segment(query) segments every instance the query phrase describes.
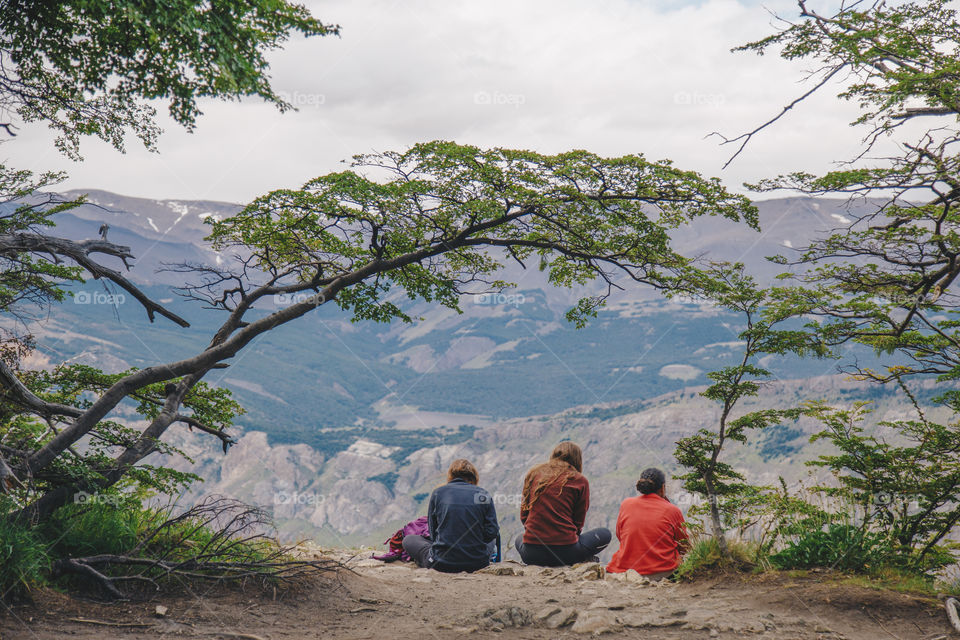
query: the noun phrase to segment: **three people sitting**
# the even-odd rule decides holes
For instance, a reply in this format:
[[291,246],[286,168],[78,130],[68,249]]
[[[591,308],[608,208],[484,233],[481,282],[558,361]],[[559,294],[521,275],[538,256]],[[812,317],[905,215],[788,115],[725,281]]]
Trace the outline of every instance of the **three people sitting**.
[[[589,484],[583,473],[582,450],[573,442],[562,442],[554,448],[549,460],[530,469],[524,478],[520,516],[525,530],[514,542],[523,563],[544,566],[560,566],[598,560],[598,555],[611,541],[611,532],[603,527],[583,532],[590,497]],[[476,571],[487,566],[491,559],[491,546],[500,534],[493,500],[488,492],[478,486],[479,475],[475,466],[465,459],[457,459],[449,466],[446,483],[432,492],[428,507],[429,536],[409,535],[403,538],[402,547],[419,566],[446,572]],[[642,472],[636,486],[641,495],[623,500],[617,520],[616,533],[620,546],[605,569],[612,574],[632,569],[652,579],[662,579],[675,571],[689,544],[681,510],[666,499],[664,472],[650,467]]]

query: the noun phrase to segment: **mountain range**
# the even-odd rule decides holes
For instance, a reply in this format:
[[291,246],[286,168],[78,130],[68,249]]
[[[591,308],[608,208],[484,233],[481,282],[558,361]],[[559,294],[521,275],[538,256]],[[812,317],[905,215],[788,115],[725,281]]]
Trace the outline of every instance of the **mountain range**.
[[[336,308],[324,308],[267,334],[239,354],[228,369],[211,372],[206,381],[230,388],[248,412],[239,419],[240,442],[224,457],[217,444],[179,431],[173,435],[196,462],[173,462],[206,478],[193,494],[227,493],[273,509],[282,534],[310,536],[329,543],[375,542],[423,510],[428,492],[442,480],[445,465],[457,455],[474,458],[508,525],[515,525],[518,484],[526,467],[545,457],[558,440],[569,437],[584,446],[588,476],[593,482],[596,524],[609,524],[641,468],[655,464],[671,470],[674,441],[715,419],[715,408],[697,393],[707,384],[706,372],[731,364],[738,355],[740,319],[701,300],[667,299],[649,288],[625,285],[585,329],[575,329],[562,315],[582,295],[595,289],[563,290],[550,286],[541,272],[507,264],[502,278],[517,285],[499,294],[478,291],[461,299],[461,312],[424,303],[405,304],[413,323],[351,323]],[[223,219],[242,207],[222,202],[138,199],[100,191],[86,191],[88,204],[57,215],[56,233],[77,239],[94,237],[102,223],[109,224],[109,240],[130,246],[137,260],[128,276],[152,296],[192,323],[186,330],[162,319],[151,324],[135,301],[95,280],[72,288],[73,298],[44,312],[30,327],[39,345],[29,364],[43,368],[67,361],[88,363],[112,372],[193,354],[204,347],[223,316],[174,294],[186,276],[163,269],[175,263],[221,264],[231,256],[219,254],[205,241],[208,219]],[[704,218],[674,232],[674,246],[687,255],[742,262],[762,282],[769,282],[783,268],[765,257],[795,252],[816,237],[871,211],[872,202],[793,198],[759,201],[761,232],[718,218]],[[818,397],[831,401],[876,396],[884,418],[907,411],[902,402],[837,376],[837,362],[769,357],[764,363],[775,375],[762,400],[776,406]],[[800,478],[807,470],[799,461],[814,454],[806,440],[815,424],[782,425],[736,455],[746,472],[759,482]],[[855,349],[843,357],[870,358]]]

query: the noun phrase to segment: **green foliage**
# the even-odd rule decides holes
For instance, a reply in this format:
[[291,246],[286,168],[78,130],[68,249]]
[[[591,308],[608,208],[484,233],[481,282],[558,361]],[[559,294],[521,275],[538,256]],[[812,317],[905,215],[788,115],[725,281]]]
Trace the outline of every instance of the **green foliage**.
[[[746,443],[748,430],[762,431],[800,416],[801,409],[763,409],[732,417],[736,405],[744,398],[756,397],[764,379],[770,376],[770,371],[755,364],[760,356],[767,354],[781,355],[790,354],[824,357],[830,355],[828,348],[812,333],[778,326],[791,319],[791,313],[783,314],[768,306],[774,294],[757,286],[753,278],[745,274],[742,264],[715,264],[710,269],[694,271],[687,286],[699,295],[712,300],[719,306],[738,313],[744,325],[738,336],[742,343],[742,355],[738,363],[707,374],[713,383],[701,395],[720,404],[720,416],[716,429],[700,428],[696,434],[678,440],[674,455],[678,463],[691,471],[679,476],[687,490],[706,497],[714,535],[724,550],[724,516],[721,501],[741,496],[747,499],[752,490],[744,481],[744,476],[719,457],[728,442]],[[740,508],[735,500],[728,509]]]
[[770,562],[778,569],[802,569],[819,567],[848,571],[868,572],[886,566],[892,562],[895,555],[887,537],[880,533],[871,533],[852,525],[830,524],[825,530],[816,530],[805,532],[784,549],[770,556]]
[[[845,411],[815,404],[808,412],[826,426],[814,439],[831,443],[837,450],[811,463],[832,472],[835,482],[817,488],[830,501],[827,527],[794,529],[791,544],[778,556],[785,567],[836,563],[841,566],[891,563],[920,575],[951,562],[951,546],[943,541],[960,520],[958,508],[960,435],[957,424],[931,423],[907,383],[911,378],[936,376],[944,391],[933,402],[960,413],[960,394],[951,386],[960,376],[960,308],[954,292],[960,248],[958,158],[960,107],[960,23],[953,3],[947,1],[847,3],[831,15],[823,15],[801,1],[799,20],[786,20],[778,33],[740,48],[762,54],[776,48],[786,60],[810,60],[817,70],[809,76],[815,84],[805,97],[839,77],[845,78],[840,98],[856,101],[861,112],[854,124],[868,127],[862,151],[849,163],[820,177],[802,170],[753,185],[759,191],[789,188],[812,194],[852,194],[863,199],[879,197],[872,212],[850,221],[849,226],[811,244],[794,261],[799,267],[780,277],[799,283],[774,290],[768,309],[780,316],[805,316],[807,330],[828,345],[856,343],[870,347],[880,358],[897,358],[879,370],[852,366],[859,379],[899,387],[914,404],[918,419],[880,423],[875,434],[862,428],[863,403]],[[878,158],[871,152],[881,136],[898,137],[899,154]],[[901,126],[931,121],[929,128]],[[787,266],[791,261],[779,255],[773,261]]]
[[[128,420],[101,420],[91,432],[88,444],[81,449],[72,449],[55,461],[48,473],[36,476],[31,483],[13,492],[12,496],[21,506],[39,493],[66,486],[73,486],[95,493],[98,485],[115,466],[115,456],[136,443],[141,436],[141,430],[130,426]],[[94,399],[130,372],[108,374],[87,365],[69,364],[46,370],[21,372],[20,378],[27,388],[45,401],[74,408],[81,411],[89,407]],[[44,421],[24,413],[16,403],[0,400],[0,435],[7,446],[17,453],[7,457],[10,463],[16,464],[45,445],[57,433]],[[243,409],[233,398],[229,389],[213,387],[201,382],[194,386],[184,399],[185,417],[216,431],[226,432]],[[175,496],[199,477],[194,474],[181,472],[171,468],[143,464],[129,469],[127,474],[141,490],[149,490]],[[129,416],[148,421],[157,417],[166,398],[166,385],[160,383],[146,386],[131,394],[123,407]],[[157,440],[151,447],[159,453],[187,457],[180,449]]]
[[170,115],[177,122],[191,129],[199,114],[198,100],[205,97],[232,98],[254,94],[284,109],[291,108],[269,85],[266,53],[282,44],[292,32],[310,36],[337,33],[337,27],[325,25],[313,18],[304,6],[281,0],[228,0],[209,3],[181,0],[154,3],[96,0],[73,0],[56,3],[6,0],[0,13],[0,60],[5,65],[1,76],[4,95],[25,122],[45,121],[61,135],[56,146],[76,158],[80,137],[92,134],[122,150],[126,130],[138,136],[151,149],[160,131],[154,120],[155,111],[145,100],[168,99]]
[[688,550],[674,574],[677,580],[691,580],[718,572],[743,572],[761,569],[766,565],[764,555],[758,546],[752,543],[728,541],[726,547],[726,553],[723,552],[717,539],[711,536],[695,539]]
[[[790,188],[813,194],[854,194],[859,197],[880,197],[874,210],[840,231],[807,247],[796,262],[807,267],[793,272],[800,285],[780,290],[777,308],[814,319],[808,326],[830,344],[858,342],[883,355],[897,354],[907,357],[881,371],[853,369],[864,379],[882,383],[901,382],[912,376],[937,375],[941,383],[960,379],[960,340],[957,299],[952,289],[959,272],[956,268],[960,247],[957,180],[960,161],[956,151],[960,136],[960,83],[956,82],[960,63],[960,25],[955,7],[947,0],[915,2],[849,4],[828,17],[801,3],[800,20],[788,20],[780,32],[741,48],[762,53],[777,48],[784,59],[810,59],[820,71],[815,90],[831,76],[848,78],[840,97],[856,101],[862,112],[856,123],[868,126],[863,152],[841,169],[819,176],[802,171],[757,184],[759,190]],[[870,151],[881,135],[898,136],[899,154],[874,159]],[[948,387],[937,402],[960,412],[960,394]],[[902,126],[929,122],[929,128]]]
[[[823,65],[821,72],[824,76],[847,72],[853,80],[845,84],[839,97],[857,102],[862,111],[857,123],[869,123],[883,131],[893,130],[901,124],[904,114],[926,110],[936,113],[953,113],[960,104],[960,86],[956,79],[960,70],[960,44],[957,37],[957,13],[950,0],[924,0],[919,2],[852,4],[845,6],[833,16],[822,16],[802,4],[801,19],[788,21],[788,26],[778,33],[737,49],[761,53],[777,48],[786,60],[815,59]],[[863,181],[884,175],[882,171],[861,168],[848,171],[856,180]]]
[[[65,295],[59,283],[81,281],[82,270],[78,267],[66,264],[52,255],[39,252],[3,250],[0,254],[0,312],[17,312],[20,306],[29,305],[43,307],[49,303],[62,301]],[[66,178],[64,174],[49,172],[37,175],[30,171],[13,169],[0,163],[0,238],[6,235],[40,231],[54,225],[52,216],[80,205],[84,200],[63,201],[53,196],[40,193],[53,187]],[[23,203],[28,197],[31,203]]]
[[[27,524],[9,521],[0,517],[0,602],[24,595],[34,586],[44,583],[49,570],[50,560],[46,544],[36,531]],[[0,509],[7,508],[6,502],[0,495]]]
[[862,422],[867,412],[866,403],[858,403],[850,410],[833,409],[816,403],[809,412],[824,423],[825,429],[814,436],[814,440],[824,439],[836,446],[837,454],[823,455],[808,464],[829,469],[837,480],[837,486],[824,486],[820,490],[827,495],[841,498],[858,507],[864,514],[863,527],[883,532],[899,556],[901,565],[921,571],[933,570],[955,561],[953,554],[958,545],[945,542],[960,520],[960,432],[955,424],[947,426],[923,420],[882,421],[874,434],[865,432]]
[[40,528],[44,539],[48,542],[50,555],[59,558],[85,557],[101,554],[123,554],[133,549],[144,532],[152,525],[157,524],[158,512],[143,507],[139,496],[113,491],[96,494],[80,494],[75,502],[62,507],[55,512],[52,518],[42,524]]
[[[437,141],[415,145],[407,151],[357,156],[352,170],[315,178],[298,191],[280,190],[257,199],[236,216],[220,221],[206,220],[214,226],[209,238],[218,250],[240,247],[253,253],[253,267],[285,275],[289,286],[276,291],[316,291],[349,277],[350,288],[338,288],[333,303],[352,314],[353,320],[411,320],[386,294],[399,287],[407,296],[457,309],[463,282],[484,281],[499,289],[510,284],[494,279],[502,264],[490,254],[490,247],[508,248],[510,258],[546,271],[551,285],[572,286],[624,272],[640,282],[671,287],[690,262],[671,249],[669,232],[698,217],[713,214],[756,225],[756,210],[747,199],[728,193],[717,181],[675,168],[669,161],[651,162],[639,155],[606,159],[581,150],[551,156],[509,149],[485,149]],[[567,316],[581,327],[603,303],[606,296],[583,298]],[[365,270],[378,277],[364,280],[350,274]],[[365,176],[366,171],[375,171],[381,182]],[[316,305],[329,301],[318,293]]]
[[[64,561],[71,560],[87,563],[105,576],[118,578],[122,582],[150,582],[156,589],[167,584],[181,589],[185,580],[211,579],[221,581],[261,577],[269,581],[277,569],[296,572],[297,567],[283,565],[289,560],[283,548],[265,534],[271,525],[262,511],[226,499],[208,499],[181,513],[173,507],[148,507],[143,504],[144,494],[112,490],[66,505],[37,527],[0,517],[0,600],[23,595],[34,586],[49,583],[83,588],[89,593],[88,576],[64,570]],[[13,505],[3,504],[6,511]]]
[[752,508],[748,512],[758,524],[758,531],[753,534],[763,550],[768,553],[772,550],[783,546],[808,532],[817,531],[836,521],[846,521],[850,516],[841,510],[839,514],[829,511],[826,505],[817,504],[813,497],[817,494],[816,489],[806,491],[801,487],[792,494],[781,476],[778,487],[755,489],[755,495],[747,504]]

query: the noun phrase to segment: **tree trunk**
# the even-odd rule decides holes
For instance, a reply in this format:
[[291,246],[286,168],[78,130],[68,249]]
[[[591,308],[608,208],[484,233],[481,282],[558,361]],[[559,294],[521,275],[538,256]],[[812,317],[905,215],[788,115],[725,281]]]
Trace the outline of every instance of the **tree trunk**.
[[713,532],[713,536],[717,543],[723,560],[730,560],[730,555],[721,521],[719,506],[719,499],[714,489],[712,478],[708,476],[704,478],[705,486],[710,507],[710,513]]

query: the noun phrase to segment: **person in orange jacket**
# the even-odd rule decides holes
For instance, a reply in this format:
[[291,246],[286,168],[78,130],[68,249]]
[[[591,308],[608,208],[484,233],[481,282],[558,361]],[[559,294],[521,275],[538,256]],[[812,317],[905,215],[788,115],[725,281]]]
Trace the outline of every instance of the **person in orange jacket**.
[[621,573],[631,569],[654,580],[665,578],[672,574],[680,564],[681,557],[690,546],[682,512],[665,497],[665,474],[657,468],[648,468],[642,472],[636,486],[641,495],[625,499],[621,504],[616,527],[616,536],[621,546],[614,554],[605,571],[612,573]]

